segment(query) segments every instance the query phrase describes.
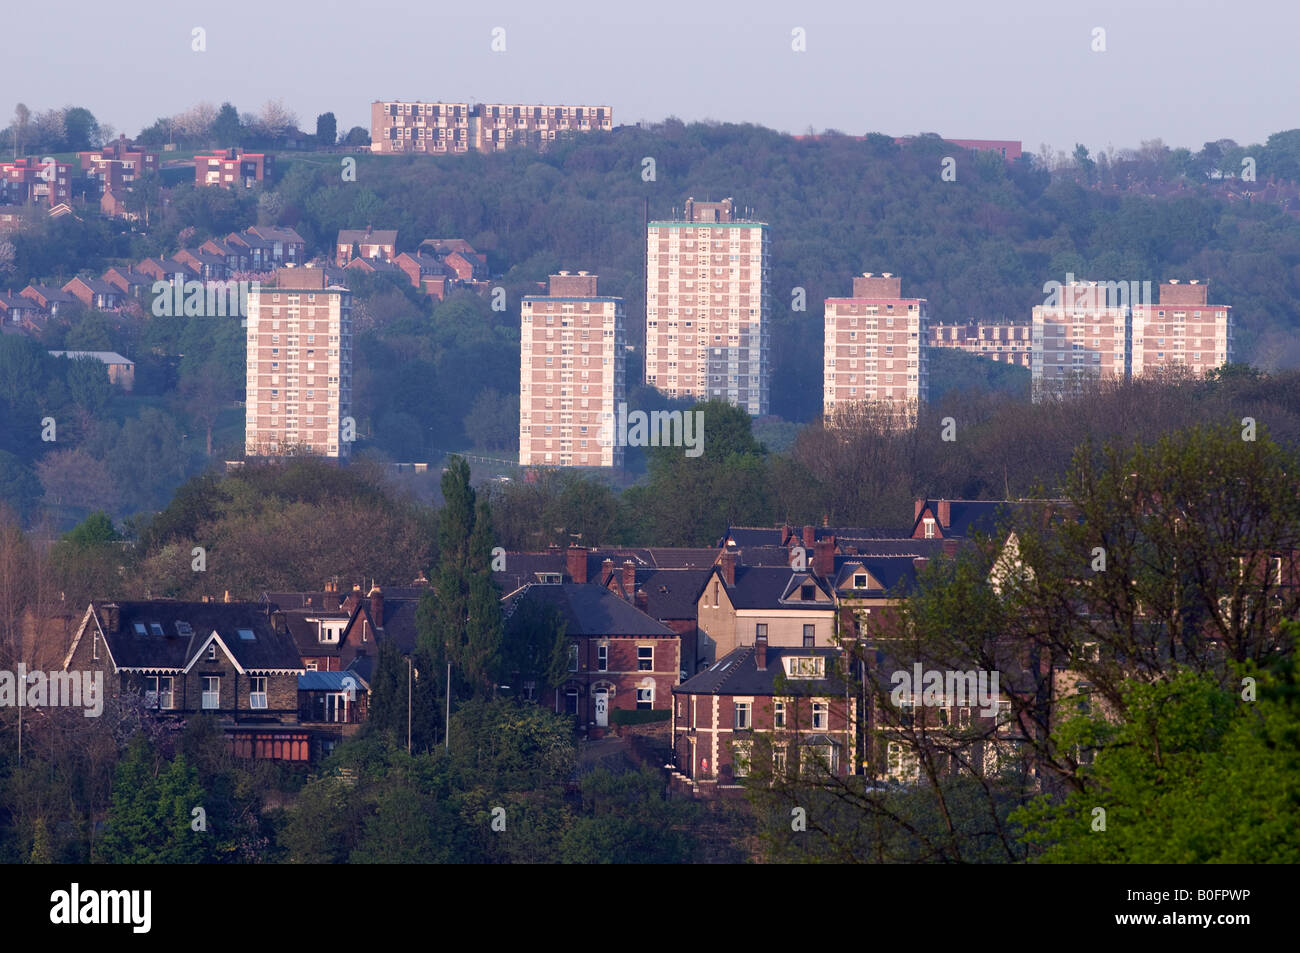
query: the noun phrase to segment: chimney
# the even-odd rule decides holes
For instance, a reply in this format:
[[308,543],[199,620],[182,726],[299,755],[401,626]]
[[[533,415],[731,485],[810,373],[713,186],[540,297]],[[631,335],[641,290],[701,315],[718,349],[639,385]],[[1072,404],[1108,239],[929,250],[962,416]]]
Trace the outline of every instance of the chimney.
[[271,619],[272,627],[275,632],[282,635],[287,633],[287,625],[286,618],[283,612],[278,610],[272,613]]
[[357,607],[360,603],[362,596],[359,585],[354,585],[352,590],[342,604],[342,608],[346,613],[351,614]]
[[805,549],[813,549],[815,541],[815,528],[811,525],[805,525],[802,530],[802,544]]
[[648,596],[644,590],[637,590],[634,599],[636,608],[643,612],[648,611]]
[[828,538],[816,541],[814,547],[813,568],[815,573],[822,578],[830,579],[834,573],[834,565],[835,545],[833,539]]
[[370,610],[371,618],[375,627],[379,628],[383,626],[384,600],[382,589],[375,585],[369,593],[370,603]]
[[601,570],[601,581],[603,585],[608,582],[613,574],[614,568],[613,558],[607,557],[602,561]]
[[721,553],[720,562],[720,566],[725,584],[730,587],[735,585],[735,572],[737,561],[737,554],[735,550],[729,549]]
[[628,559],[623,563],[622,570],[622,584],[624,591],[630,598],[635,591],[635,566],[632,560]]
[[582,584],[587,583],[587,548],[579,546],[570,546],[566,553],[566,566],[567,572],[572,582]]
[[756,667],[759,672],[766,671],[767,665],[767,634],[760,632],[755,639],[755,649]]
[[947,500],[939,500],[938,507],[937,519],[940,526],[944,528],[949,528],[951,524],[950,515],[950,502]]

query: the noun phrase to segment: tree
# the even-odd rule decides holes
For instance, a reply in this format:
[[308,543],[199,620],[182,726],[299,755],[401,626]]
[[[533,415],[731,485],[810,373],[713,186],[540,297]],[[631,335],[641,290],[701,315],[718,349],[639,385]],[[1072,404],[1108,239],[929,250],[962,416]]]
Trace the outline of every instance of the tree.
[[118,766],[114,782],[106,832],[99,846],[99,858],[108,863],[149,863],[170,864],[206,862],[212,859],[213,838],[209,832],[192,830],[194,808],[203,806],[207,796],[198,781],[196,770],[183,755],[177,754],[170,762],[162,761],[149,742],[137,735]]
[[118,541],[122,539],[108,514],[101,510],[97,510],[89,515],[79,524],[63,536],[63,540],[76,546],[83,547],[95,546]]
[[21,102],[16,105],[14,118],[12,126],[13,148],[13,156],[15,161],[24,155],[23,148],[26,141],[31,114],[27,106]]
[[264,103],[257,117],[258,130],[265,136],[273,141],[280,139],[288,131],[296,127],[297,123],[297,115],[285,106],[283,100],[273,99]]
[[432,657],[444,657],[452,662],[457,677],[465,690],[494,693],[499,674],[502,629],[500,595],[491,573],[492,523],[486,501],[476,504],[476,495],[469,482],[470,469],[463,457],[452,456],[441,480],[444,504],[439,516],[438,546],[439,560],[434,586],[437,593],[436,607],[421,635],[421,647]]
[[332,111],[318,115],[316,122],[316,139],[319,145],[326,146],[332,146],[336,144],[337,132],[337,122]]
[[[1300,830],[1295,823],[1295,777],[1300,758],[1300,692],[1293,658],[1269,671],[1245,670],[1258,693],[1243,701],[1241,686],[1226,688],[1208,674],[1182,670],[1157,683],[1132,683],[1123,689],[1128,719],[1116,725],[1096,712],[1076,715],[1061,726],[1057,737],[1062,746],[1102,746],[1093,765],[1083,770],[1084,787],[1063,798],[1041,796],[1014,816],[1042,861],[1057,863],[1194,864],[1293,864],[1300,860]],[[1294,639],[1300,626],[1286,623]]]
[[217,112],[211,126],[211,137],[219,148],[231,148],[239,145],[241,141],[242,130],[238,111],[228,102],[224,102]]
[[364,127],[357,126],[351,128],[346,135],[341,140],[340,144],[348,146],[367,146],[371,144],[370,132]]
[[84,151],[100,145],[101,136],[98,122],[90,111],[81,107],[67,107],[64,112],[63,120],[66,147],[68,151]]

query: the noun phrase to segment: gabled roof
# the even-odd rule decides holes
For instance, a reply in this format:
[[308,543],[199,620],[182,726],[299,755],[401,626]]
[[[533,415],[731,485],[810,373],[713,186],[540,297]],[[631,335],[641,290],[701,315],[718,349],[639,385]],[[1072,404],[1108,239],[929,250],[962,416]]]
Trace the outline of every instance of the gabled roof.
[[[156,600],[116,602],[120,623],[116,632],[102,633],[117,669],[169,669],[179,671],[191,666],[215,637],[237,667],[244,671],[302,671],[301,660],[289,634],[275,632],[264,609],[256,603],[201,603]],[[252,633],[251,639],[241,637],[240,630]],[[92,608],[102,608],[113,603],[92,604]]]
[[[696,619],[698,599],[712,573],[711,569],[638,569],[635,575],[636,588],[646,596],[645,613],[657,620]],[[621,591],[621,567],[616,566],[612,574]]]
[[675,637],[675,633],[643,612],[600,585],[590,584],[563,583],[556,585],[529,585],[514,595],[505,597],[504,613],[509,616],[524,599],[554,607],[566,624],[566,634],[570,636],[662,636]]
[[304,244],[304,239],[292,228],[266,226],[251,226],[244,231],[250,234],[258,236],[268,242],[278,241],[283,243]]
[[[787,600],[786,596],[796,584],[795,577],[801,577],[801,581],[814,585],[822,595],[829,596],[824,583],[809,572],[793,572],[788,566],[772,567],[737,566],[735,570],[735,585],[726,587],[728,595],[735,609],[786,609],[795,607],[829,609],[834,608],[831,602],[808,603],[797,600]],[[719,576],[722,570],[716,569]]]
[[[833,672],[834,663],[841,653],[835,648],[766,648],[766,670],[758,671],[755,646],[738,647],[705,670],[673,689],[673,694],[705,694],[747,696],[799,695],[805,696],[833,696],[844,698],[845,683]],[[783,659],[787,657],[806,658],[824,656],[827,676],[819,679],[794,679],[786,677]],[[783,683],[778,689],[778,678]]]
[[338,233],[337,244],[342,245],[372,244],[377,245],[395,245],[397,236],[397,230],[341,229]]
[[[727,545],[729,541],[739,547],[776,546],[802,544],[803,526],[753,527],[731,526],[719,542],[719,546]],[[864,539],[901,539],[911,535],[907,527],[818,527],[813,527],[814,540],[848,537]]]
[[939,528],[944,537],[968,537],[977,532],[989,533],[996,528],[999,521],[1007,515],[1011,504],[1007,501],[937,500],[927,499],[913,523],[913,534],[917,531],[926,517],[938,519],[940,502],[947,502],[949,509],[950,517],[948,526]]
[[[909,591],[915,583],[917,572],[915,557],[908,555],[896,556],[837,556],[835,560],[836,569],[835,584],[837,589],[864,593],[893,593],[897,591]],[[855,589],[853,576],[864,572],[869,576],[868,585],[865,589]]]

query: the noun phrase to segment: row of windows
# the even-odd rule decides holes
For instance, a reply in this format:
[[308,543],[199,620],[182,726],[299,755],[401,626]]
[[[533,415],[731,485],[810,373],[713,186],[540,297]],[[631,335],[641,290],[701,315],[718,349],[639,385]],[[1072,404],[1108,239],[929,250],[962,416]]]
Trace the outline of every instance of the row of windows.
[[[147,707],[162,710],[174,709],[174,680],[172,676],[146,676],[145,681],[145,701]],[[249,707],[253,709],[266,709],[268,705],[267,676],[251,676],[247,679],[249,686]],[[201,707],[205,709],[220,709],[220,676],[203,676],[201,680],[202,684]]]

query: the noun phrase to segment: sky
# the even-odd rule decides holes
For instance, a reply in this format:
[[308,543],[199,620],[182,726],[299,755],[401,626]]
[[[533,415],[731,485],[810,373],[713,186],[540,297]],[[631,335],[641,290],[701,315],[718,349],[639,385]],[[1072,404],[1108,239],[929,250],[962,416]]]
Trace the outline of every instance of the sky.
[[[1207,141],[1230,138],[1245,146],[1300,124],[1300,3],[1290,0],[1137,0],[1075,3],[1058,0],[855,0],[780,2],[769,0],[541,0],[452,4],[406,0],[344,3],[327,0],[232,0],[216,5],[183,0],[134,0],[126,7],[82,0],[57,4],[7,4],[0,74],[0,124],[21,101],[34,112],[77,104],[126,135],[201,102],[233,102],[241,112],[257,112],[266,100],[281,99],[312,133],[318,113],[334,111],[340,130],[368,123],[373,99],[611,105],[616,124],[665,119],[749,122],[795,134],[834,128],[849,134],[934,132],[949,138],[1019,139],[1027,151],[1137,148],[1145,139],[1198,149]],[[195,51],[194,30],[202,29],[205,50]]]

